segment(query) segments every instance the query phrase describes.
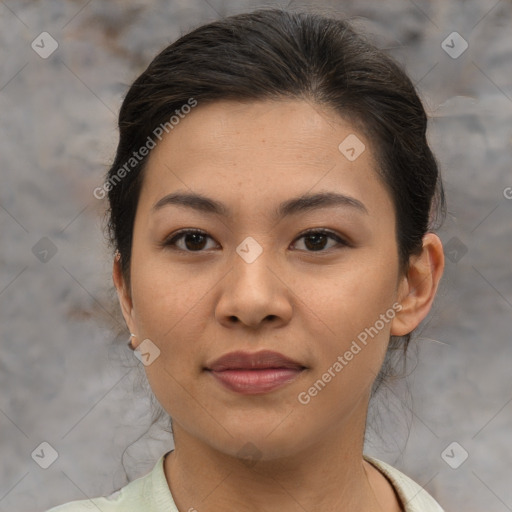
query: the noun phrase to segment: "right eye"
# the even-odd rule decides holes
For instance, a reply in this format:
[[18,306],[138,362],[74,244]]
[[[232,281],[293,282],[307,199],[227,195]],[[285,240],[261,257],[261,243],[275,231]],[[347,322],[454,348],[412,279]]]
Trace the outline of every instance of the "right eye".
[[[204,231],[197,229],[183,229],[171,235],[162,242],[162,247],[168,247],[174,250],[179,250],[185,252],[203,252],[205,241],[208,238],[213,239]],[[180,248],[177,243],[177,242],[182,240],[184,242]]]

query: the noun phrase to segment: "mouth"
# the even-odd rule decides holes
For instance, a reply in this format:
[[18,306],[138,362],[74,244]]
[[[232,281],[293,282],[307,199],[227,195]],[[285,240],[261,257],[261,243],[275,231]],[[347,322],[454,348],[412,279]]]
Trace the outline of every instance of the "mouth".
[[303,365],[279,353],[270,351],[263,351],[252,354],[238,351],[227,354],[208,365],[205,369],[225,388],[240,394],[264,394],[282,387],[298,378],[307,368]]

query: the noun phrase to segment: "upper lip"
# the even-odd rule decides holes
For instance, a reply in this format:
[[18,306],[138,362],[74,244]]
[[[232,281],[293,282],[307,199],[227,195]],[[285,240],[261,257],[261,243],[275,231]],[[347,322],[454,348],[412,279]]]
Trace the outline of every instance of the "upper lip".
[[212,371],[218,371],[242,369],[262,369],[279,368],[302,369],[306,368],[299,363],[275,351],[264,350],[256,353],[250,353],[239,351],[228,353],[222,356],[211,363],[206,368]]

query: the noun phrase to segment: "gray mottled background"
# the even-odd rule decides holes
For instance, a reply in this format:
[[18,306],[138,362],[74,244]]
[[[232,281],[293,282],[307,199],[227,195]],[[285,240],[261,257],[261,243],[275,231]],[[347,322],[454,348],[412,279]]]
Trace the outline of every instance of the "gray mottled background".
[[[149,428],[150,401],[140,385],[141,365],[123,345],[129,338],[117,335],[119,316],[111,291],[111,260],[102,235],[103,203],[92,196],[113,156],[117,141],[116,115],[127,87],[160,49],[191,28],[224,15],[268,5],[255,1],[192,0],[170,1],[75,0],[55,1],[1,0],[0,5],[0,344],[0,512],[41,510],[67,501],[106,494],[125,483],[121,460],[124,449]],[[512,384],[511,374],[512,247],[512,4],[510,0],[450,1],[362,0],[309,3],[349,16],[402,63],[418,86],[431,119],[429,138],[442,166],[450,213],[440,233],[447,253],[446,269],[435,307],[411,352],[411,375],[398,387],[381,395],[373,414],[366,451],[395,465],[422,485],[449,511],[503,512],[512,510]],[[124,458],[130,479],[143,475],[173,443],[168,434],[157,429],[131,446]],[[59,456],[46,470],[38,464],[51,462],[51,449],[41,442],[48,442]],[[47,31],[59,46],[50,56],[51,40],[40,33]],[[470,46],[455,59],[464,42],[451,33],[457,32]],[[412,399],[401,392],[407,383]]]

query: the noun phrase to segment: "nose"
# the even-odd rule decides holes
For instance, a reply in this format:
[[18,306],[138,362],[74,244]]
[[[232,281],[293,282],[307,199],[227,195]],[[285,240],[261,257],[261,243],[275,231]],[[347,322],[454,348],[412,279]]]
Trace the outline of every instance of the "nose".
[[265,323],[271,322],[275,327],[282,326],[290,321],[293,310],[292,302],[293,294],[283,279],[276,258],[271,257],[270,250],[264,250],[254,259],[245,257],[243,252],[233,254],[233,268],[220,283],[221,291],[219,299],[216,305],[215,315],[217,320],[226,327],[232,327],[239,324],[255,329],[259,328]]

